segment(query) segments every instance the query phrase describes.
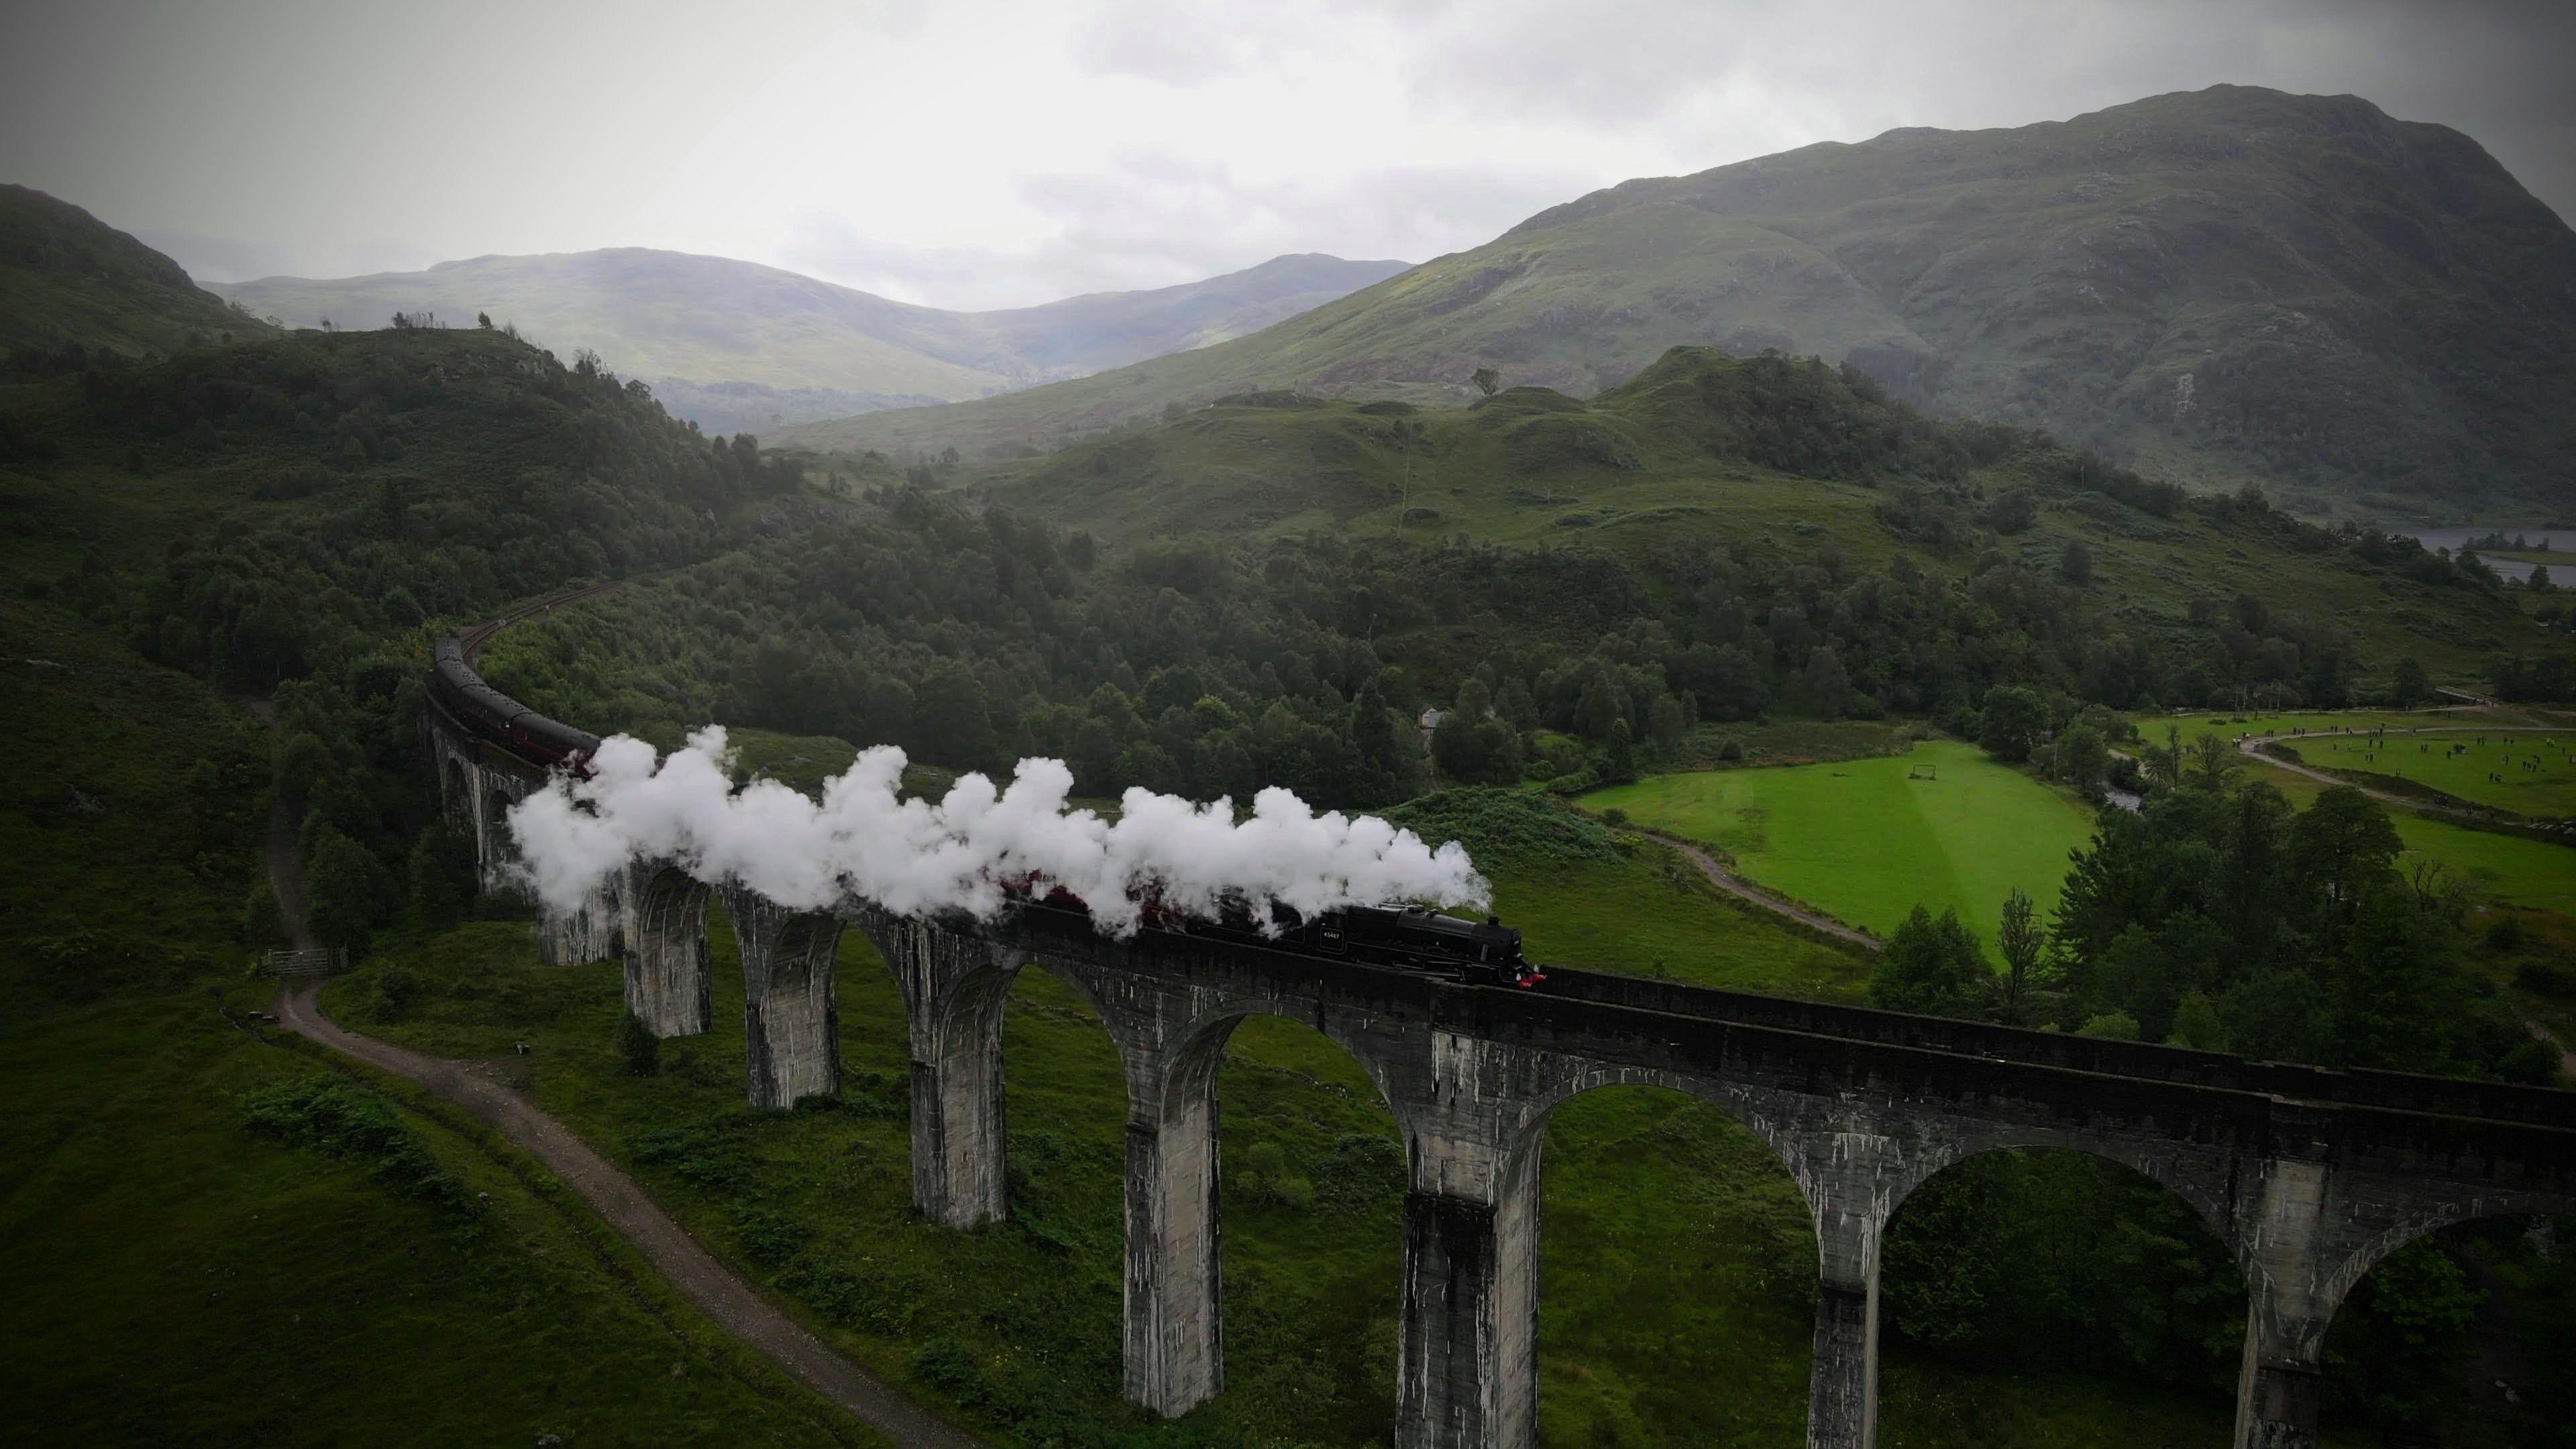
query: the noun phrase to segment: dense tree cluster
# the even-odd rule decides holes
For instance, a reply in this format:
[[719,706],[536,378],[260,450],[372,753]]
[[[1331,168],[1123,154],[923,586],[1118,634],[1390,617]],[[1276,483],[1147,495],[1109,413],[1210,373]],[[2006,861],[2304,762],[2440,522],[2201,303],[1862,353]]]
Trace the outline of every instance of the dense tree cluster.
[[118,577],[98,556],[42,590],[126,631],[142,654],[240,689],[270,693],[279,723],[273,786],[300,813],[318,931],[350,943],[409,906],[451,919],[468,899],[465,852],[430,822],[434,798],[419,758],[416,700],[429,631],[586,578],[636,574],[698,561],[741,539],[734,517],[797,485],[799,470],[762,454],[753,438],[708,439],[669,418],[643,388],[592,367],[570,367],[501,333],[408,330],[316,336],[189,354],[148,366],[94,356],[61,382],[75,401],[37,436],[52,455],[102,458],[145,477],[178,468],[244,490],[253,505],[170,545],[158,571],[139,580]]
[[2223,770],[2199,769],[2152,795],[2141,812],[2107,812],[2093,847],[2076,855],[2053,930],[2073,1021],[2116,1012],[2134,1020],[2143,1037],[2261,1057],[2424,1072],[2496,1074],[2545,1083],[2556,1069],[2555,1054],[2530,1036],[2487,980],[2462,968],[2464,891],[2431,866],[2399,869],[2400,841],[2385,813],[2356,788],[2331,787],[2300,811],[2264,782],[2235,783]]
[[[553,619],[495,647],[495,679],[545,709],[606,728],[678,730],[709,719],[903,745],[936,764],[994,769],[1030,753],[1068,759],[1085,791],[1108,794],[1130,785],[1211,796],[1283,783],[1322,805],[1384,805],[1423,783],[1415,716],[1440,711],[1429,754],[1443,776],[1473,784],[1557,779],[1570,789],[1675,757],[1701,721],[1756,720],[1777,709],[1825,718],[1925,711],[1973,737],[1985,729],[1979,702],[2001,702],[1993,729],[2025,736],[2014,759],[2088,701],[2117,710],[2257,689],[2288,700],[2342,702],[2353,660],[2339,630],[2274,616],[2253,598],[2210,607],[2160,633],[2111,624],[2074,585],[1995,555],[1955,578],[1897,561],[1883,574],[1853,570],[1828,546],[1800,561],[1737,544],[1679,543],[1640,556],[1313,536],[1247,545],[1201,540],[1145,544],[1096,569],[1087,537],[908,487],[884,487],[849,509],[797,504],[798,526],[607,603],[597,621]],[[2109,769],[2094,738],[2087,783]]]
[[2139,811],[2105,810],[2091,846],[2074,854],[2041,963],[2034,941],[2000,943],[2014,972],[1995,978],[1976,937],[1948,913],[1935,920],[1920,905],[1893,936],[1873,971],[1872,1001],[1893,1009],[1996,1017],[2034,1025],[2039,999],[2021,990],[2044,975],[2052,980],[2055,1023],[2067,1029],[2284,1060],[2548,1083],[2558,1066],[2554,1049],[2531,1036],[2490,979],[2465,968],[2465,890],[2435,866],[2398,867],[2403,845],[2384,811],[2359,790],[2337,785],[2299,811],[2268,783],[2233,778],[2234,753],[2210,736],[2213,748],[2144,750],[2155,783]]

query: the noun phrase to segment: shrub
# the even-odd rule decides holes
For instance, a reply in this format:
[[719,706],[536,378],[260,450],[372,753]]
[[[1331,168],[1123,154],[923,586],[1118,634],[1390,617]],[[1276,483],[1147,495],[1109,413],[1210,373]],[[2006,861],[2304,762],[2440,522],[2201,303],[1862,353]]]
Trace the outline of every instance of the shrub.
[[973,1361],[964,1345],[953,1337],[942,1335],[925,1341],[913,1356],[912,1369],[918,1376],[962,1404],[975,1404],[984,1399],[987,1387],[982,1369]]
[[2565,964],[2551,961],[2529,961],[2516,968],[2515,985],[2523,990],[2550,997],[2565,997],[2576,994],[2576,973],[2572,973]]
[[464,1213],[470,1206],[463,1187],[407,1129],[380,1096],[352,1083],[324,1075],[281,1082],[244,1094],[238,1102],[242,1126],[254,1134],[360,1166],[395,1193],[452,1213]]
[[2507,912],[2498,916],[2484,931],[2484,942],[2489,949],[2500,952],[2511,952],[2521,947],[2528,937],[2520,916]]
[[631,1011],[623,1013],[617,1032],[616,1043],[625,1073],[632,1076],[652,1076],[659,1071],[659,1040],[645,1023]]
[[2125,1012],[2110,1012],[2089,1017],[2078,1030],[2080,1035],[2113,1040],[2134,1041],[2141,1039],[2141,1028],[2136,1018]]
[[423,982],[414,972],[399,966],[388,966],[379,971],[376,986],[375,1015],[381,1021],[393,1022],[405,1019],[426,993]]

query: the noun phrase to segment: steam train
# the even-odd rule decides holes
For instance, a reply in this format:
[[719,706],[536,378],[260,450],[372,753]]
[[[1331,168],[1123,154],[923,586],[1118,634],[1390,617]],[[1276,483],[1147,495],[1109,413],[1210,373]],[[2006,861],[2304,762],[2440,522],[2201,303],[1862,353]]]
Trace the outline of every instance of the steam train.
[[431,689],[438,704],[479,734],[505,746],[519,757],[551,767],[564,765],[579,775],[587,775],[586,761],[600,743],[597,737],[539,714],[487,685],[466,660],[462,642],[453,636],[437,643]]
[[[1214,921],[1184,914],[1147,899],[1142,912],[1144,929],[1217,939],[1244,945],[1366,962],[1472,984],[1532,989],[1546,980],[1543,972],[1523,956],[1521,932],[1490,916],[1482,923],[1447,916],[1418,906],[1394,908],[1347,906],[1304,916],[1283,904],[1271,907],[1270,932],[1264,933],[1244,903],[1229,902]],[[1089,930],[1088,907],[1060,885],[1039,894],[1029,881],[1004,882],[1005,891],[1025,902],[1023,909],[1078,915]]]

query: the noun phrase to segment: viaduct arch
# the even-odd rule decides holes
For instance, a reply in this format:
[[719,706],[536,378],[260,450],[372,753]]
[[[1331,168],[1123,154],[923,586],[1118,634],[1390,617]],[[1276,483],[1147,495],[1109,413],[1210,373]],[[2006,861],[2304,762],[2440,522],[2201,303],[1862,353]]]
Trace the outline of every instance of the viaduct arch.
[[[1762,1138],[1788,1167],[1811,1211],[1820,1259],[1807,1440],[1812,1449],[1867,1449],[1875,1440],[1879,1255],[1896,1207],[1932,1174],[1971,1155],[2018,1148],[2071,1148],[2122,1162],[2182,1195],[2238,1260],[2250,1293],[2234,1443],[2238,1449],[2314,1449],[2326,1325],[2353,1284],[2388,1251],[2435,1227],[2484,1216],[2576,1212],[2576,1093],[2366,1071],[2344,1072],[1554,969],[1542,994],[1467,986],[1382,968],[1156,931],[1114,941],[1057,912],[905,918],[854,898],[820,912],[789,911],[739,887],[720,886],[739,943],[746,988],[746,1099],[779,1109],[838,1087],[834,949],[844,929],[866,933],[894,973],[910,1040],[912,1191],[924,1216],[962,1229],[1007,1213],[1000,1008],[1014,974],[1032,964],[1072,982],[1098,1010],[1122,1061],[1127,1087],[1125,1395],[1170,1416],[1222,1391],[1215,1071],[1227,1035],[1247,1015],[1276,1015],[1312,1025],[1361,1064],[1390,1104],[1407,1146],[1396,1434],[1400,1449],[1524,1449],[1536,1443],[1539,1152],[1549,1114],[1579,1093],[1620,1083],[1669,1087],[1723,1107]],[[660,1036],[707,1030],[706,887],[668,861],[643,861],[603,879],[579,908],[541,921],[540,944],[550,960],[621,959],[628,1004]],[[476,834],[486,888],[516,891],[501,808],[543,786],[547,772],[443,704],[433,689],[423,724],[448,807]]]

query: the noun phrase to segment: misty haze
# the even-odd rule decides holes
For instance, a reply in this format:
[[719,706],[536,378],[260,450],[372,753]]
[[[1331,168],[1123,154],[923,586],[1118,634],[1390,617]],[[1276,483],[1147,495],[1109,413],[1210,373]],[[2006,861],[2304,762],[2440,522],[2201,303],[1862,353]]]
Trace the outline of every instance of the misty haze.
[[27,1444],[905,1445],[952,1449],[2568,1449],[2576,1431],[2576,16],[2541,0],[1456,3],[463,4],[429,7],[33,2],[0,16],[0,696],[17,744],[0,815],[0,1322]]

